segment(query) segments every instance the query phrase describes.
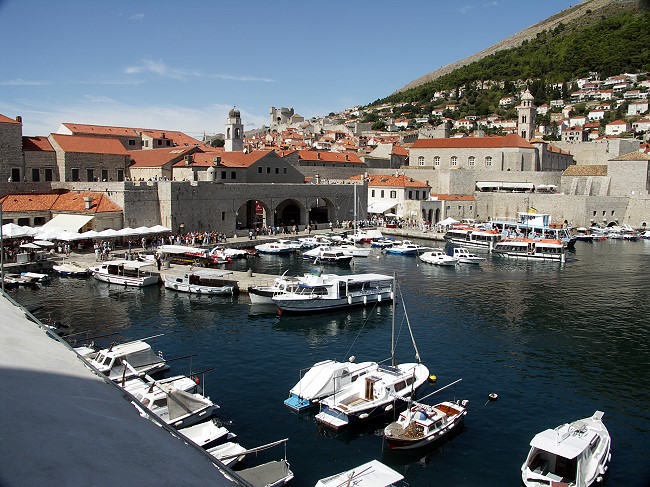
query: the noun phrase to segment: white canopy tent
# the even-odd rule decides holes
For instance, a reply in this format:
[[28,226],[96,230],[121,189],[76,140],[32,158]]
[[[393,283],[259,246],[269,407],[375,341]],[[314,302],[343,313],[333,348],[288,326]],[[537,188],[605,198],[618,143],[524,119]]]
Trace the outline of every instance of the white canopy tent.
[[67,230],[73,232],[77,232],[95,217],[90,215],[59,214],[43,225],[43,228],[55,228]]
[[28,230],[24,227],[17,225],[13,223],[8,223],[3,225],[2,226],[2,234],[3,238],[17,238],[26,236],[30,236]]
[[453,225],[458,223],[460,222],[450,217],[448,217],[441,221],[437,222],[437,225],[444,226],[448,226]]

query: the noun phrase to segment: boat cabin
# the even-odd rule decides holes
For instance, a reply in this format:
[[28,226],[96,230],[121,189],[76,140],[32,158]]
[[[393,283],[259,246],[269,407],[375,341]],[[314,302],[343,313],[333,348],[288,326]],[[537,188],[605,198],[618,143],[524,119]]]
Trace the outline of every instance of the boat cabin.
[[134,373],[126,373],[124,362],[127,362],[131,368],[139,372],[149,372],[163,370],[168,367],[160,351],[157,355],[148,343],[139,340],[123,344],[112,345],[107,349],[98,351],[97,355],[91,362],[98,370],[111,378],[120,378],[124,375],[131,377]]

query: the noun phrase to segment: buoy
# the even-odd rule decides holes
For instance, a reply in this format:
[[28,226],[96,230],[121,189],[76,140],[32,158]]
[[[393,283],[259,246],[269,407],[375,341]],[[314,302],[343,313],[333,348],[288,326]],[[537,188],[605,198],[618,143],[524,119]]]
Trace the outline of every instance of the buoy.
[[352,303],[352,296],[348,296],[348,304],[351,305]]
[[489,395],[488,393],[488,398],[493,401],[497,400],[498,398],[498,394],[496,393],[490,393]]
[[437,379],[436,375],[432,374],[430,375],[429,376],[429,380],[432,382],[436,382],[437,380]]
[[199,384],[200,381],[198,377],[194,377],[196,378],[194,380],[196,384]]
[[363,304],[366,305],[367,305],[367,296],[364,296],[363,299]]

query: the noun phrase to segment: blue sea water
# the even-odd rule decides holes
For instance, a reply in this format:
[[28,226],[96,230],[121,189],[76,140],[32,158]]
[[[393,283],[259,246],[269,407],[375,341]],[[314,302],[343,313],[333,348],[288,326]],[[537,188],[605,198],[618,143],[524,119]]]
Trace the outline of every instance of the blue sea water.
[[[537,432],[601,411],[612,438],[612,460],[606,486],[650,486],[650,397],[649,282],[650,242],[609,241],[590,244],[579,242],[566,264],[503,260],[489,256],[481,266],[435,267],[420,262],[414,257],[387,255],[375,250],[368,259],[357,259],[351,268],[327,267],[326,272],[376,272],[396,275],[400,290],[396,314],[397,360],[413,361],[414,355],[402,307],[403,301],[423,361],[439,379],[421,390],[420,397],[459,378],[464,380],[429,400],[468,399],[470,403],[464,430],[448,441],[412,455],[386,451],[380,434],[386,422],[338,433],[317,426],[312,414],[297,415],[282,404],[292,386],[298,381],[300,371],[323,359],[381,360],[390,357],[392,305],[307,316],[278,316],[273,307],[252,307],[245,293],[237,297],[194,297],[159,288],[126,289],[87,279],[57,279],[40,290],[12,290],[12,296],[37,316],[69,323],[72,333],[118,333],[123,340],[165,334],[151,342],[156,350],[162,350],[167,358],[196,354],[193,358],[171,362],[173,374],[210,369],[201,376],[206,393],[221,406],[219,413],[247,448],[287,437],[286,455],[295,474],[294,486],[311,486],[322,477],[348,469],[375,458],[403,473],[409,486],[497,486],[520,485],[520,467],[527,454],[529,441]],[[295,256],[264,256],[232,264],[234,269],[273,274],[308,272],[312,267]],[[250,464],[284,456],[282,447],[246,460]],[[488,401],[491,392],[498,393],[498,401]]]

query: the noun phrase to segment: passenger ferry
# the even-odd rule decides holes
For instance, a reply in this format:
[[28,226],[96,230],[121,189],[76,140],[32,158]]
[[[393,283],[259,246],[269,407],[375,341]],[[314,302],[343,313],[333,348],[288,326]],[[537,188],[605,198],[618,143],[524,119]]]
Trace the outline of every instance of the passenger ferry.
[[549,214],[545,214],[529,212],[518,212],[517,219],[501,218],[497,218],[491,221],[491,226],[505,237],[523,237],[559,240],[566,246],[571,248],[575,245],[576,239],[565,226],[551,223],[551,218]]
[[494,245],[493,254],[508,258],[514,258],[530,260],[540,260],[555,261],[563,263],[566,261],[566,247],[560,240],[521,238],[507,238]]
[[482,249],[489,251],[493,249],[495,243],[499,242],[503,237],[499,231],[491,228],[478,227],[470,225],[453,225],[443,237],[449,244],[458,246]]

